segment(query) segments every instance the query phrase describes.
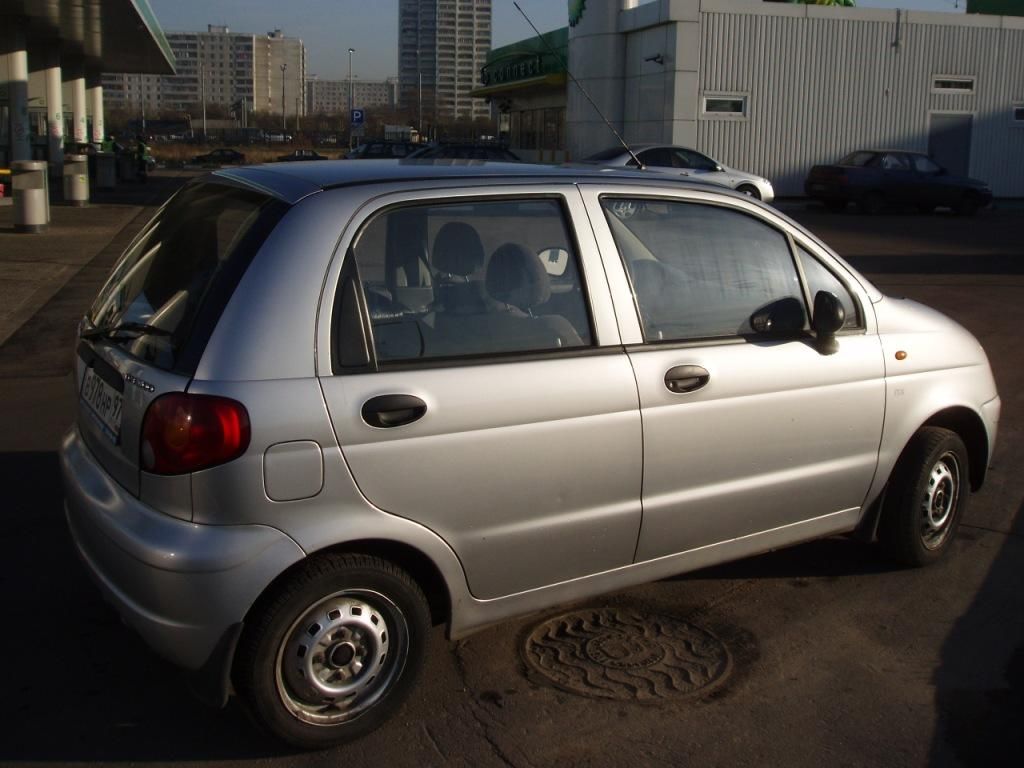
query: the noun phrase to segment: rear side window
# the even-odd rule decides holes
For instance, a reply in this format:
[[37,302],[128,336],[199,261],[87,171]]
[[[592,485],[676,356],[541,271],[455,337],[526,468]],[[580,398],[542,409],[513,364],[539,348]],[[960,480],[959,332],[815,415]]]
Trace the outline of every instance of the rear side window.
[[88,318],[95,328],[137,323],[152,326],[158,331],[133,337],[115,336],[109,339],[144,361],[165,370],[192,375],[215,324],[254,255],[287,206],[262,194],[214,183],[201,183],[187,186],[168,203],[121,259],[90,309]]
[[[401,207],[383,212],[364,225],[352,249],[371,325],[372,345],[377,363],[408,362],[426,358],[455,358],[555,351],[590,346],[592,334],[575,248],[559,200],[538,198],[529,200],[476,201]],[[335,352],[344,361],[344,336],[360,332],[356,324],[342,320]]]

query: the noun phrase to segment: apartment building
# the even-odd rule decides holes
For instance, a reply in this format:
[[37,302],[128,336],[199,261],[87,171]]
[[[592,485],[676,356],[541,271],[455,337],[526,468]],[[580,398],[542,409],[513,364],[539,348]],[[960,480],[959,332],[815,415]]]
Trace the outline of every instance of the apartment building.
[[[347,114],[349,107],[349,83],[347,79],[340,80],[322,79],[314,76],[306,81],[306,112],[311,115],[322,114],[332,115]],[[394,108],[398,105],[398,77],[392,77],[384,80],[353,80],[353,106],[357,108],[373,108],[377,107]]]
[[487,117],[490,110],[485,100],[472,98],[469,93],[480,85],[479,75],[491,46],[492,34],[492,0],[399,0],[399,93],[401,105],[426,123],[447,119]]
[[[103,74],[104,102],[107,108],[144,109],[150,112],[194,109],[204,102],[208,105],[216,104],[230,108],[243,102],[249,111],[257,110],[280,114],[282,109],[282,86],[285,94],[284,103],[286,116],[305,113],[305,50],[301,39],[285,37],[279,29],[264,35],[231,32],[226,26],[209,25],[205,32],[173,32],[166,36],[176,60],[177,74],[166,76],[117,73]],[[280,64],[288,65],[282,74]]]

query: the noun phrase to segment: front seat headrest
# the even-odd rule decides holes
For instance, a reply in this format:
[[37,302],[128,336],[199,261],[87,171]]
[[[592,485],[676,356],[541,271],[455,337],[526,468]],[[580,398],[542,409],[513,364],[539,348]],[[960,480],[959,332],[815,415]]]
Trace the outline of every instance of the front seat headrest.
[[435,238],[431,258],[434,267],[442,272],[463,277],[467,277],[479,269],[484,264],[484,249],[479,235],[473,227],[463,222],[448,222],[442,226]]
[[498,301],[526,311],[547,301],[551,296],[550,279],[538,256],[519,243],[506,243],[498,248],[492,255],[486,272],[486,288],[491,297]]

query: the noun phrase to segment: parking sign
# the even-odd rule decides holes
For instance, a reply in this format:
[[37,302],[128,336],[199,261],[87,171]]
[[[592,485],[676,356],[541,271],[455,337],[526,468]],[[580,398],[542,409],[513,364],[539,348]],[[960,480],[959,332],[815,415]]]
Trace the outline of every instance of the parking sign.
[[364,124],[364,111],[361,109],[352,109],[351,114],[351,122],[353,126],[358,126]]

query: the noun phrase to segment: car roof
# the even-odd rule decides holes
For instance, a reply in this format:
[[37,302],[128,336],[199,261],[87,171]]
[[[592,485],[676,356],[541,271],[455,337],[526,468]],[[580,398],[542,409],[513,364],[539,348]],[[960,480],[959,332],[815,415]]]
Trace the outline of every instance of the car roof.
[[[594,166],[593,168],[467,160],[406,159],[402,160],[366,160],[354,161],[332,160],[313,161],[301,164],[287,163],[271,163],[214,171],[213,176],[256,189],[290,203],[296,203],[304,197],[325,189],[374,183],[415,182],[434,180],[448,181],[489,179],[497,182],[539,180],[570,182],[580,180],[607,180],[615,178],[648,184],[665,181],[640,171]],[[687,184],[697,189],[707,189],[707,185],[700,183]],[[677,187],[687,182],[671,181],[670,186]]]

